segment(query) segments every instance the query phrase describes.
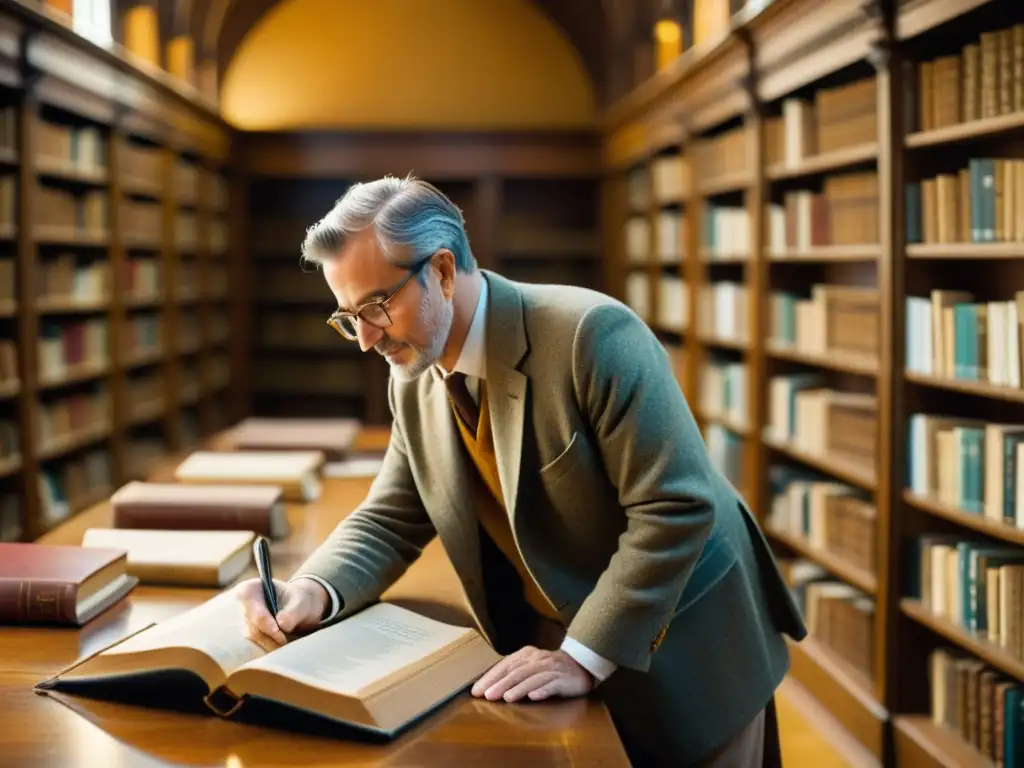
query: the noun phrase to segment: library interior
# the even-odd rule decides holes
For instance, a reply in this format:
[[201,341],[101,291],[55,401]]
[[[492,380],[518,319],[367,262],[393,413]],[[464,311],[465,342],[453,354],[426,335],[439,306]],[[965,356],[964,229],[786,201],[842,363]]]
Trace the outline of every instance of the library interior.
[[[11,766],[394,764],[408,765],[629,766],[630,756],[602,694],[617,673],[587,696],[508,705],[484,701],[465,690],[495,659],[476,633],[458,553],[434,538],[373,607],[265,654],[243,638],[234,587],[260,573],[257,545],[268,542],[274,577],[289,580],[378,485],[395,482],[395,413],[390,360],[344,338],[326,321],[340,307],[321,270],[300,258],[305,235],[356,184],[411,174],[434,185],[460,209],[477,266],[517,285],[582,286],[622,302],[664,352],[711,463],[747,505],[807,626],[806,637],[785,639],[790,664],[774,698],[783,766],[790,768],[1024,768],[1024,479],[1024,305],[1024,4],[1016,0],[4,0],[0,5],[0,722],[0,763]],[[329,644],[401,624],[415,661],[370,661],[346,678]],[[187,671],[181,702],[158,674]],[[448,478],[414,477],[433,494]],[[325,671],[302,671],[321,652]]]

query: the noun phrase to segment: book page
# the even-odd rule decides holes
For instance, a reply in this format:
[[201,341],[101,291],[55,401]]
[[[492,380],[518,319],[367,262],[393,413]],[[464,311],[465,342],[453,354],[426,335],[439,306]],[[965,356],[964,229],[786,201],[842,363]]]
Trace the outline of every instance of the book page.
[[244,635],[245,620],[241,605],[232,591],[226,591],[199,606],[159,623],[104,652],[108,656],[126,655],[176,647],[186,647],[201,651],[215,662],[227,675],[245,663],[266,655],[264,650]]
[[345,695],[358,696],[368,687],[420,661],[454,642],[473,634],[473,630],[446,624],[419,615],[398,606],[380,602],[336,624],[316,631],[246,665],[245,669],[263,669],[314,687]]

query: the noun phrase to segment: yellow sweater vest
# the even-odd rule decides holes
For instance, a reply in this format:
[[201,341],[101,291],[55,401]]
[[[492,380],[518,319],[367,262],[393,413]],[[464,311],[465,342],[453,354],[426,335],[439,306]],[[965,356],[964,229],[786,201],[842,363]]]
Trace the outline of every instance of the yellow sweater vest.
[[484,503],[477,511],[478,517],[485,531],[517,571],[524,586],[524,596],[529,605],[546,618],[557,620],[557,613],[539,589],[529,573],[520,555],[514,539],[508,514],[503,497],[494,447],[485,384],[480,382],[480,402],[477,435],[473,435],[465,424],[452,403],[453,412],[465,446],[490,494],[486,499],[493,503]]

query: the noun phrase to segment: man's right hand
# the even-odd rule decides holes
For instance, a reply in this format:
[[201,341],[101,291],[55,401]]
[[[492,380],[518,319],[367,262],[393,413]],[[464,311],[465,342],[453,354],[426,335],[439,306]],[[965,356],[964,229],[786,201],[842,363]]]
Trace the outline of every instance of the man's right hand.
[[245,633],[248,638],[269,652],[287,643],[286,633],[315,628],[321,621],[330,603],[330,597],[324,587],[312,579],[302,578],[289,582],[274,580],[278,598],[279,611],[276,617],[271,615],[265,602],[260,578],[252,578],[239,583],[234,590],[242,605],[245,619]]

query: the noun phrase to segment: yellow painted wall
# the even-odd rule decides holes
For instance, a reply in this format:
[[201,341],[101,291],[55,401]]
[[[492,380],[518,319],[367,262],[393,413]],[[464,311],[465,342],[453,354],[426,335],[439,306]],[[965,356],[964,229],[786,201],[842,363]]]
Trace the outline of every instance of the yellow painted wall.
[[580,57],[561,31],[527,0],[282,0],[246,36],[225,72],[219,97],[223,117],[240,128],[256,130],[319,128],[515,129],[589,127],[597,120],[593,88]]

